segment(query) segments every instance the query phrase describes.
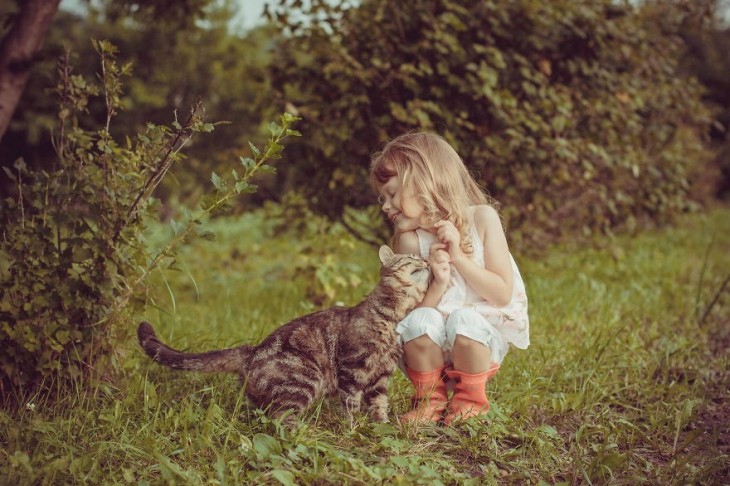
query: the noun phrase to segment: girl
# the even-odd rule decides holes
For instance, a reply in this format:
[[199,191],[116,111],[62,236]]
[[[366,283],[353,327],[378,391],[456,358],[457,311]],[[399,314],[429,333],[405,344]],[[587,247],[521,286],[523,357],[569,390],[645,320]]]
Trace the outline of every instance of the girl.
[[[388,142],[382,151],[373,157],[370,174],[371,183],[378,193],[382,209],[394,227],[393,244],[397,252],[416,254],[429,261],[433,276],[425,298],[396,328],[404,352],[405,372],[415,388],[414,409],[400,418],[405,422],[451,422],[487,413],[489,405],[485,389],[486,382],[498,371],[510,343],[523,350],[529,346],[529,327],[524,283],[509,250],[499,216],[471,176],[455,150],[441,137],[430,133],[408,133]],[[453,396],[448,400],[446,382],[453,383]]]

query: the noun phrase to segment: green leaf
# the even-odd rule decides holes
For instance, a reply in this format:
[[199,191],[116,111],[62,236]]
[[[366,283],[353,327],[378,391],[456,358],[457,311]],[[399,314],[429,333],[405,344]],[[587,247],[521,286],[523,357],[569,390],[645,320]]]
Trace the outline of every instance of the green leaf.
[[291,486],[295,485],[295,478],[294,474],[289,471],[278,469],[272,471],[272,476],[278,481],[282,484],[287,486]]
[[239,159],[246,170],[251,170],[256,164],[256,162],[252,159],[248,157],[240,157]]
[[235,190],[237,194],[255,193],[259,187],[246,181],[238,181],[235,186]]
[[174,219],[170,219],[170,224],[173,230],[174,235],[177,236],[182,233],[185,229],[185,225],[182,224],[178,222]]
[[215,187],[217,189],[221,191],[224,190],[225,186],[225,182],[214,172],[212,172],[211,177],[211,181]]
[[264,164],[259,167],[259,171],[263,173],[275,174],[276,172],[276,168],[272,166],[267,164]]
[[290,125],[292,123],[296,121],[301,120],[301,117],[296,116],[288,112],[284,112],[281,116],[282,123],[286,125]]
[[270,122],[268,126],[268,129],[271,134],[276,137],[276,136],[280,135],[282,131],[282,127],[278,125],[278,124],[274,122]]
[[265,458],[267,458],[272,455],[280,455],[282,451],[281,444],[272,436],[262,433],[258,433],[254,435],[253,442],[254,450]]

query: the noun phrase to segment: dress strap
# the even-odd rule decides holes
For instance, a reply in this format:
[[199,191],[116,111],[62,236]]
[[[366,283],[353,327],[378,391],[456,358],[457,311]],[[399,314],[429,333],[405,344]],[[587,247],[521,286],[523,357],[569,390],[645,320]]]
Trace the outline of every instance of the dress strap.
[[426,231],[419,228],[415,230],[418,238],[421,257],[425,260],[429,259],[430,248],[436,237],[427,231]]

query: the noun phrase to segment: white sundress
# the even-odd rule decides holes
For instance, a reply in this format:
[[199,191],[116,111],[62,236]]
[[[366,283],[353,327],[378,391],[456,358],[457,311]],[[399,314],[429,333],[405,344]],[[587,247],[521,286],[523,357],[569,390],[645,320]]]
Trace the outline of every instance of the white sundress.
[[[513,272],[513,289],[512,298],[508,305],[501,307],[491,305],[466,284],[464,279],[455,267],[451,265],[451,275],[448,288],[436,308],[442,315],[447,316],[459,308],[472,308],[486,319],[497,330],[507,343],[511,344],[520,349],[526,349],[530,344],[529,333],[528,302],[524,282],[514,259],[510,253],[510,260]],[[484,252],[484,245],[473,223],[470,230],[473,248],[472,260],[485,269]],[[438,241],[436,236],[422,229],[416,230],[419,241],[421,257],[428,260],[431,245]]]

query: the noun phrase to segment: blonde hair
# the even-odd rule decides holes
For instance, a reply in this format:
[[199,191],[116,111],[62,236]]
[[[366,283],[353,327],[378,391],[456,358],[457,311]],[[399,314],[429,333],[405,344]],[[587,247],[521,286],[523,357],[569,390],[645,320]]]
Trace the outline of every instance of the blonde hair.
[[399,177],[402,191],[415,195],[424,208],[425,215],[429,223],[434,223],[440,220],[450,220],[460,232],[462,251],[468,254],[473,253],[469,220],[467,211],[470,206],[484,204],[494,205],[474,180],[460,157],[451,145],[439,135],[425,132],[416,132],[402,135],[388,142],[381,151],[373,155],[370,170],[370,183],[377,192],[391,177]]

